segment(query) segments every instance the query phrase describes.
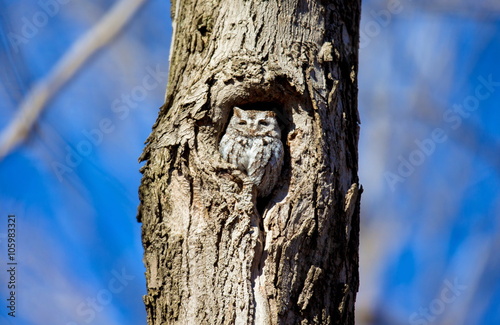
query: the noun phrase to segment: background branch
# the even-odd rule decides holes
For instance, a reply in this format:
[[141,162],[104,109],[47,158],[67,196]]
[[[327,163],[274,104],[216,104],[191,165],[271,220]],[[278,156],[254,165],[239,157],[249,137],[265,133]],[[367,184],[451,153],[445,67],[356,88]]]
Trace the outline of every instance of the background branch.
[[123,0],[116,5],[102,18],[100,22],[96,25],[77,41],[73,45],[55,66],[51,72],[44,78],[35,84],[35,86],[30,90],[21,104],[17,114],[12,121],[3,131],[0,136],[0,159],[4,158],[17,145],[26,138],[35,123],[48,102],[66,82],[70,80],[81,67],[86,63],[89,58],[105,45],[119,33],[131,18],[147,0]]

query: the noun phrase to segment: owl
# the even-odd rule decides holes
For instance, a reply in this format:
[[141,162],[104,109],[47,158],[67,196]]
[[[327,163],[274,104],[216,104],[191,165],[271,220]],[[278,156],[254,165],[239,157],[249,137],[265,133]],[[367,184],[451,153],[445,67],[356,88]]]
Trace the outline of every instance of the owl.
[[259,197],[264,197],[269,195],[276,184],[282,168],[284,151],[280,135],[281,133],[275,113],[271,111],[243,110],[235,106],[232,115],[225,133],[222,138],[219,145],[219,151],[224,159],[248,175],[254,185],[256,185]]

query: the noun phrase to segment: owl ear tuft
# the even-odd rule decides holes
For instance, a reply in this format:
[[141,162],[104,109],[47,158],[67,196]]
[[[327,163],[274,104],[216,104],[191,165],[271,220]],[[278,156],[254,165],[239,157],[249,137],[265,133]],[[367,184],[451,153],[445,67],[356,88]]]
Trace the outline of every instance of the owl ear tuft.
[[242,114],[243,110],[235,106],[233,109],[234,115],[235,115],[240,118]]

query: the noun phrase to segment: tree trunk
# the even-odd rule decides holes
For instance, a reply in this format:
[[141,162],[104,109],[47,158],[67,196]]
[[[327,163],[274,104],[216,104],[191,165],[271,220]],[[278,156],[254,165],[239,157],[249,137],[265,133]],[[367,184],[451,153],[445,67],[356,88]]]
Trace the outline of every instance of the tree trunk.
[[[360,1],[280,0],[214,0],[210,1],[176,0],[172,5],[174,27],[168,88],[165,101],[141,159],[147,161],[143,169],[138,220],[143,223],[142,228],[147,284],[146,304],[149,325],[175,324],[354,324],[354,304],[358,285],[359,193],[357,163],[358,116],[357,111],[357,78]],[[279,180],[271,196],[258,198],[247,176],[222,159],[218,147],[234,106],[249,109],[273,108],[279,117],[285,154]]]

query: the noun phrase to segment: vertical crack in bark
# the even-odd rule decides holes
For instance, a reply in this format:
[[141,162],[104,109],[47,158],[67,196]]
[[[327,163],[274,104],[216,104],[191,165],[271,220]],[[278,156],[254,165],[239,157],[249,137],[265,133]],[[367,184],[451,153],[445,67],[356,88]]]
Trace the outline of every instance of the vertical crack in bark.
[[254,221],[258,234],[255,247],[254,259],[252,263],[251,278],[255,314],[254,312],[254,325],[262,325],[269,324],[270,317],[269,316],[269,308],[267,300],[266,283],[265,275],[263,269],[265,265],[265,258],[266,232],[263,226],[263,222],[262,218],[265,217],[265,210],[262,216],[256,211],[253,216],[255,220]]

